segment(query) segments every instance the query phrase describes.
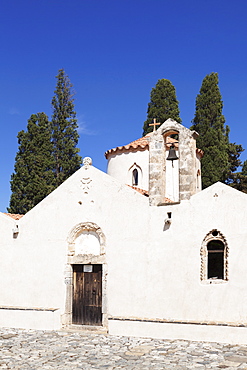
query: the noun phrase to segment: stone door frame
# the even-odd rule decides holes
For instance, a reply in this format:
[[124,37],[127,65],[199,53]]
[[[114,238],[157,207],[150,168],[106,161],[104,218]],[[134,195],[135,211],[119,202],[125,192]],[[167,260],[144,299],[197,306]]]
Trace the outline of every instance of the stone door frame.
[[[66,291],[65,310],[64,315],[62,315],[62,326],[68,326],[72,325],[72,313],[73,291],[73,265],[78,264],[102,264],[102,326],[107,329],[108,328],[107,293],[107,283],[108,269],[106,261],[105,249],[106,243],[105,244],[106,239],[104,234],[101,229],[97,224],[90,222],[86,222],[77,224],[70,232],[68,238],[67,261],[64,272],[65,278]],[[100,245],[100,255],[85,254],[87,255],[75,255],[75,240],[83,231],[92,232],[96,233],[99,239]]]

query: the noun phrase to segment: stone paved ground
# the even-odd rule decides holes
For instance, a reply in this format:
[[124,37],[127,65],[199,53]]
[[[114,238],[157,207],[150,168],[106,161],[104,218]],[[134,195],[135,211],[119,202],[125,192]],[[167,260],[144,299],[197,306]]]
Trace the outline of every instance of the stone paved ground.
[[111,336],[100,334],[95,334],[79,331],[75,332],[69,331],[43,331],[8,329],[0,329],[0,369],[23,369],[27,370],[42,369],[109,369],[171,369],[175,370],[194,369],[247,369],[247,346],[233,345],[227,345],[215,343],[195,342],[180,340],[157,340],[142,338],[135,338]]

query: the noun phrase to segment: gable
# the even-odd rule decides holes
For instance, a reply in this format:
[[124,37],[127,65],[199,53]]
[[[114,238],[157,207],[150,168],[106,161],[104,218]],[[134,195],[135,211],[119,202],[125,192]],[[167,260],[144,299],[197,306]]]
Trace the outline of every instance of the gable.
[[123,227],[128,227],[128,220],[133,217],[133,226],[147,213],[146,210],[149,205],[148,198],[122,183],[92,166],[83,166],[68,179],[26,214],[19,222],[21,229],[25,229],[30,235],[30,239],[38,236],[34,233],[39,233],[41,239],[48,238],[55,239],[58,237],[66,241],[69,232],[76,224],[87,221],[94,222],[104,228],[104,226],[110,229],[111,224],[118,224],[122,223]]
[[191,197],[191,202],[198,201],[206,201],[213,197],[218,198],[219,196],[224,198],[226,202],[228,198],[231,204],[232,203],[237,201],[238,200],[242,202],[246,202],[247,204],[247,194],[246,194],[231,187],[230,186],[220,182],[218,182],[214,184],[199,192]]

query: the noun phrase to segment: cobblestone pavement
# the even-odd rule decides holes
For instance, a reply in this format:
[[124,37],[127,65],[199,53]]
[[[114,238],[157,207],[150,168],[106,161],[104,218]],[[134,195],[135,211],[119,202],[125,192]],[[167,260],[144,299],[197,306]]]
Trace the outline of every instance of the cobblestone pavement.
[[0,329],[0,369],[23,369],[27,370],[40,369],[117,369],[172,369],[176,370],[191,369],[247,369],[247,346],[200,342],[196,342],[181,340],[158,340],[143,338],[135,338],[111,336],[80,331],[43,331],[8,329]]

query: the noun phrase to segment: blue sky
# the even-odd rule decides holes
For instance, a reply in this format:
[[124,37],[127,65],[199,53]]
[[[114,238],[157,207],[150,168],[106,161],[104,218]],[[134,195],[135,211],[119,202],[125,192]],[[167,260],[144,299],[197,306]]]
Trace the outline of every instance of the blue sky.
[[60,68],[64,68],[74,86],[76,107],[80,136],[79,147],[83,157],[88,156],[92,157],[94,166],[104,171],[106,170],[105,151],[116,146],[126,144],[142,136],[142,127],[146,117],[147,105],[150,99],[150,92],[160,78],[170,79],[176,89],[182,123],[189,128],[195,112],[195,100],[204,77],[211,72],[218,72],[226,122],[231,127],[230,140],[243,145],[246,150],[241,157],[242,161],[247,159],[247,137],[246,133],[247,101],[247,24],[246,20],[247,8],[247,0],[230,1],[226,0],[76,0],[0,0],[0,67],[0,123],[1,127],[0,144],[0,169],[1,173],[0,190],[0,211],[4,212],[9,203],[10,191],[10,180],[18,147],[16,136],[20,130],[26,129],[27,121],[33,113],[44,112],[51,118],[51,100],[54,93],[56,82],[55,76]]

